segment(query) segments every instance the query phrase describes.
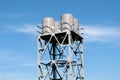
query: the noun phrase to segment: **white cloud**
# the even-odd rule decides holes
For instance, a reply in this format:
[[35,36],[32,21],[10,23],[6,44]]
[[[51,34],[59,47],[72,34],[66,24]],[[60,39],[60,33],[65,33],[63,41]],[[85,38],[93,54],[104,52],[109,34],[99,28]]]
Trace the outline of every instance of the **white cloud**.
[[[116,27],[112,27],[100,26],[95,26],[83,25],[81,26],[85,29],[84,30],[85,35],[84,35],[86,43],[87,42],[116,42],[117,40],[117,43],[120,39],[120,28]],[[21,33],[32,34],[36,33],[36,27],[33,25],[23,25],[22,27],[14,29],[17,30],[15,31]]]
[[[118,27],[116,27],[112,26],[114,27],[100,26],[96,26],[86,25],[82,25],[80,26],[84,28],[84,35],[85,33],[84,38],[85,38],[85,42],[116,42],[117,40],[117,43],[120,39],[120,28]],[[20,26],[15,27],[17,26],[12,26],[12,28],[11,29],[15,32],[19,33],[30,34],[31,35],[32,34],[36,35],[36,30],[37,30],[35,26],[36,25],[25,24]]]
[[35,35],[36,31],[36,26],[31,24],[24,24],[22,25],[6,25],[2,26],[4,27],[4,34],[9,33],[9,34],[12,33],[17,33],[28,34],[32,35],[30,34]]
[[86,43],[87,42],[116,42],[117,40],[117,43],[120,39],[120,28],[116,27],[109,27],[97,26],[93,26],[83,25],[81,26],[85,29],[84,30],[85,35],[84,35]]
[[26,24],[18,28],[15,28],[14,31],[21,33],[34,34],[36,32],[35,27],[34,25],[30,25]]

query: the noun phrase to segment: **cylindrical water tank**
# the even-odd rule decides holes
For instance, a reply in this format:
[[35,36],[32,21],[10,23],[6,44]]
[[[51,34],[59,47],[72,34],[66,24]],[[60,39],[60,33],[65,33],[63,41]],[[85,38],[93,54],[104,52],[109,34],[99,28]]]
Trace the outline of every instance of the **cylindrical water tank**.
[[43,18],[42,23],[43,30],[42,28],[43,35],[44,34],[52,33],[53,31],[53,27],[55,26],[55,22],[53,18],[49,17],[45,18]]
[[74,32],[78,33],[79,31],[79,23],[77,18],[74,18],[74,27],[73,28]]
[[55,33],[60,32],[61,32],[61,26],[59,22],[55,22],[55,26],[54,31]]
[[61,19],[62,31],[68,31],[73,30],[73,20],[74,18],[72,14],[63,14],[61,17]]

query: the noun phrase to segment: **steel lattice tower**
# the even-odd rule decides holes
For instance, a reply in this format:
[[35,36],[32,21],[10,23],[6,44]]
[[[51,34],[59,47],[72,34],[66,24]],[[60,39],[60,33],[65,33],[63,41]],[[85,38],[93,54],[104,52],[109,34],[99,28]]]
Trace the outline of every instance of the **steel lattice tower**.
[[38,43],[38,80],[84,80],[84,68],[83,45],[83,38],[79,32],[79,34],[73,31],[65,31],[61,32],[48,34],[38,34],[38,39],[37,37]]

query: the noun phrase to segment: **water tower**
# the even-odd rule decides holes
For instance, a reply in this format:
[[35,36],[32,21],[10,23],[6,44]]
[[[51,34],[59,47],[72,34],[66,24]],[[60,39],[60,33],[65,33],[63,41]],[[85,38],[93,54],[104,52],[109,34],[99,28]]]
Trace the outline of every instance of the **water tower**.
[[38,28],[37,33],[38,31],[38,36],[37,41],[38,39],[38,73],[38,80],[84,80],[84,67],[83,50],[83,39],[81,29],[79,26],[78,19],[76,18],[71,14],[64,14],[60,17],[60,21],[58,22],[57,20],[57,22],[52,18],[51,17],[43,18],[41,26],[37,26]]

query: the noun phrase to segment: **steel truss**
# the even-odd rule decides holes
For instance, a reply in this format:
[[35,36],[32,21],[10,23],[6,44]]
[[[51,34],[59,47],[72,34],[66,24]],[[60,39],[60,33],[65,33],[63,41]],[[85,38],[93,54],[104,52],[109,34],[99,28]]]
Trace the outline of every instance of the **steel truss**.
[[64,32],[48,34],[42,34],[38,35],[38,80],[84,80],[84,67],[83,50],[83,38],[79,35],[76,33],[72,31],[68,31],[70,32]]

